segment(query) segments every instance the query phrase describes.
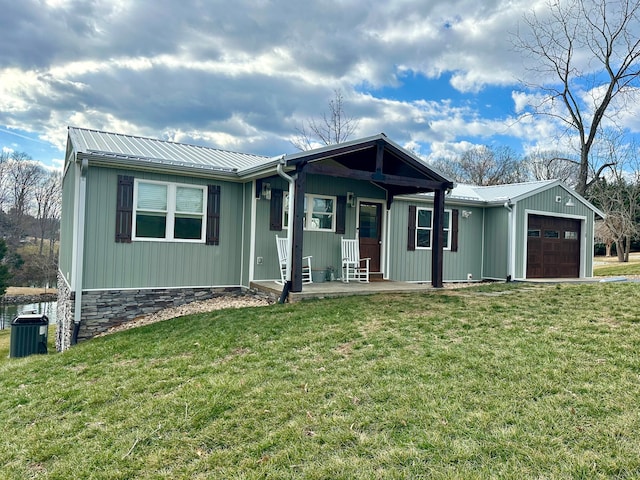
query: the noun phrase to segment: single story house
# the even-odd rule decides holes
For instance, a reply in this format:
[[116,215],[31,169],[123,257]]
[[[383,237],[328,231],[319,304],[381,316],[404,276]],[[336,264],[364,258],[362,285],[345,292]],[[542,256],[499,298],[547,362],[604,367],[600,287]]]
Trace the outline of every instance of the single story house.
[[60,253],[59,260],[57,349],[63,350],[112,326],[168,306],[209,298],[222,291],[250,288],[253,282],[281,279],[275,236],[291,238],[291,275],[284,288],[294,293],[303,290],[303,256],[312,256],[313,268],[333,270],[340,275],[342,238],[358,239],[362,257],[369,257],[372,274],[386,280],[429,283],[438,288],[445,282],[491,279],[511,280],[547,277],[588,277],[592,275],[593,227],[597,208],[556,180],[489,187],[458,186],[383,134],[308,151],[275,157],[245,154],[148,138],[70,127],[64,168]]

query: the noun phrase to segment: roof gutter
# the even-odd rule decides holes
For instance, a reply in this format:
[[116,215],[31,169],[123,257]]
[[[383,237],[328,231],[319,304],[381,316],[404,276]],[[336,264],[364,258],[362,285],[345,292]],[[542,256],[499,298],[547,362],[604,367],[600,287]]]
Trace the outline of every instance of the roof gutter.
[[73,281],[75,297],[74,308],[74,327],[70,345],[76,345],[81,322],[83,273],[84,255],[84,230],[86,211],[86,178],[88,167],[88,158],[82,158],[80,165],[80,176],[78,192],[77,215],[76,214],[75,230],[76,256],[74,266],[74,272]]
[[507,274],[506,281],[509,282],[514,278],[515,272],[514,264],[515,260],[515,216],[513,211],[514,207],[514,203],[511,202],[511,199],[506,200],[502,206],[508,211],[508,217],[507,224],[508,222],[507,243]]
[[278,303],[284,303],[291,287],[291,276],[293,245],[292,238],[294,215],[293,209],[294,205],[293,199],[295,194],[295,185],[294,178],[284,172],[283,168],[286,163],[285,157],[283,154],[276,168],[277,174],[287,182],[289,187],[288,216],[288,222],[287,226],[288,230],[287,239],[287,259],[285,277],[285,283]]
[[204,165],[187,165],[179,163],[166,163],[159,161],[145,160],[131,157],[117,156],[113,155],[109,156],[92,153],[82,154],[94,165],[116,168],[132,169],[162,173],[170,172],[183,175],[187,173],[191,174],[195,174],[200,177],[213,178],[223,178],[230,181],[239,181],[240,179],[236,169],[214,168]]

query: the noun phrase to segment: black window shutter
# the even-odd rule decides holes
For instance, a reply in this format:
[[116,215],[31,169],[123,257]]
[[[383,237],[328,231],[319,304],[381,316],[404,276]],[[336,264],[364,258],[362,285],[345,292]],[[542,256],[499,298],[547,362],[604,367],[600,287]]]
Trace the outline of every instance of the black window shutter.
[[131,243],[132,239],[133,202],[133,198],[134,176],[118,175],[117,197],[116,216],[115,243]]
[[336,215],[336,234],[344,234],[346,229],[346,196],[337,196]]
[[283,190],[279,189],[271,189],[270,214],[270,230],[275,231],[282,231],[283,206]]
[[220,186],[216,185],[208,185],[207,194],[207,215],[206,238],[206,245],[219,245],[220,213]]
[[415,205],[410,205],[408,211],[408,238],[407,249],[410,251],[414,251],[416,248],[416,220],[417,209]]
[[451,214],[451,246],[450,250],[453,252],[458,252],[458,231],[459,209],[452,209]]

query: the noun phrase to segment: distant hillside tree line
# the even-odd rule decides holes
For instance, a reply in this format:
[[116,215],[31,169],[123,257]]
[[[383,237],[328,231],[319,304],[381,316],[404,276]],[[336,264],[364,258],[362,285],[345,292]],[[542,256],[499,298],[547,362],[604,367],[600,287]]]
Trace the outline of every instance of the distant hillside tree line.
[[[61,207],[61,173],[45,169],[24,152],[0,152],[0,239],[6,250],[0,261],[9,274],[5,284],[17,286],[45,286],[54,284],[57,270],[59,230]],[[0,284],[0,294],[4,291]]]

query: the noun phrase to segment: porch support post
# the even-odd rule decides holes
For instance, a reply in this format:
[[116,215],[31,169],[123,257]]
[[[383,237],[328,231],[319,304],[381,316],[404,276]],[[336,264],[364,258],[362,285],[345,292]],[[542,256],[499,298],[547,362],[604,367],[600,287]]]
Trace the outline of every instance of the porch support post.
[[443,188],[434,191],[434,222],[433,226],[434,230],[432,250],[432,286],[435,288],[443,288],[443,249],[444,227],[443,223],[444,215],[444,200],[445,192]]
[[291,282],[291,292],[302,292],[302,262],[304,223],[304,200],[306,185],[306,173],[304,164],[298,171],[295,179],[294,212],[294,217],[292,237],[292,243]]

